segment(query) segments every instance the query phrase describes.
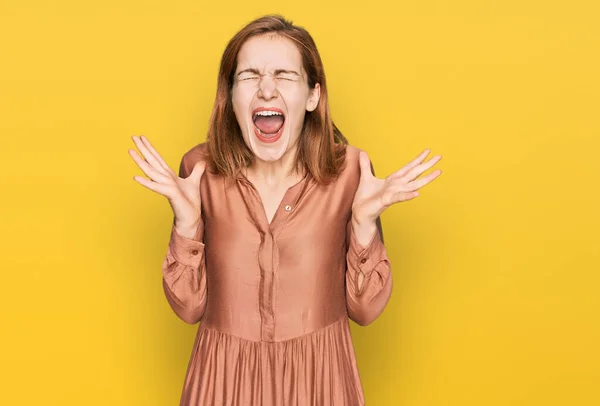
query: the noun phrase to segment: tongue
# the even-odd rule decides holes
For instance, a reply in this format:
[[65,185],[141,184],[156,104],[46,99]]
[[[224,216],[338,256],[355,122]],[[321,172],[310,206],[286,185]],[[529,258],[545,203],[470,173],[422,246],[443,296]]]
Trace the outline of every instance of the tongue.
[[256,127],[264,134],[273,134],[277,133],[282,126],[284,122],[283,116],[279,115],[275,115],[273,116],[258,116],[254,122]]

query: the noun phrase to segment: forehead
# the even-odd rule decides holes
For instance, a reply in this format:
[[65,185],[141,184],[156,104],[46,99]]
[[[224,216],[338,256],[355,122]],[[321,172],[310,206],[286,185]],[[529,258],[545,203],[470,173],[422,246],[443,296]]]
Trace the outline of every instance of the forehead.
[[237,71],[250,68],[267,71],[277,69],[295,70],[299,72],[303,71],[302,68],[302,57],[297,47],[293,41],[284,37],[268,35],[259,35],[248,39],[242,46],[237,57]]

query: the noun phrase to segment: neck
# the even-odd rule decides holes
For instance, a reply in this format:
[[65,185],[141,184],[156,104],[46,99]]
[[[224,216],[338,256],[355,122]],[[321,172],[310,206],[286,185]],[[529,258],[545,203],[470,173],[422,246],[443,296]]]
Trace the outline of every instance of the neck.
[[299,166],[295,167],[295,157],[296,149],[287,151],[279,160],[270,162],[255,158],[253,165],[245,169],[247,179],[271,186],[276,186],[287,183],[290,181],[294,182],[299,178],[304,177],[304,169]]

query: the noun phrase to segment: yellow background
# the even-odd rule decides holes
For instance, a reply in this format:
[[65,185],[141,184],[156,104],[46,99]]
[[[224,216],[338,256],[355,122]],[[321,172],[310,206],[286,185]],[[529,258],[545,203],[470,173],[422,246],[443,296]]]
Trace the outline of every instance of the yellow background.
[[392,299],[383,315],[369,327],[351,326],[368,405],[438,406],[461,405],[600,405],[599,185],[600,11],[596,2],[438,0],[386,2],[299,1],[295,3],[108,0],[101,2],[4,0],[0,6],[0,134],[2,257],[0,405],[176,405],[178,401],[196,329],[177,319],[165,301],[159,279],[172,219],[167,200],[135,183],[133,176],[141,173],[127,153],[133,135],[146,134],[171,165],[176,166],[183,153],[205,138],[220,57],[228,40],[243,24],[265,13],[279,12],[310,30],[326,64],[334,120],[354,145],[368,151],[378,175],[387,176],[426,148],[443,155],[441,177],[423,189],[419,198],[387,209],[382,220],[395,280]]

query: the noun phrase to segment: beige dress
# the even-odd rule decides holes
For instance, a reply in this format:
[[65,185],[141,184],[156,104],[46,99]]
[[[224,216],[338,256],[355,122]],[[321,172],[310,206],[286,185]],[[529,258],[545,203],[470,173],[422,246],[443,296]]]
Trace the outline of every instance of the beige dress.
[[[365,405],[364,398],[349,327],[349,318],[361,325],[368,324],[378,317],[388,302],[392,287],[390,264],[379,230],[364,250],[358,243],[350,226],[352,201],[359,182],[358,148],[347,146],[347,165],[338,179],[326,186],[319,185],[308,175],[288,189],[270,224],[258,193],[249,180],[242,175],[233,182],[226,183],[222,177],[205,172],[200,185],[202,200],[202,225],[193,239],[183,238],[173,229],[163,265],[163,287],[170,306],[181,319],[191,324],[200,322],[179,405],[192,406],[339,406]],[[198,144],[183,156],[180,169],[181,176],[187,177],[207,144]],[[359,289],[358,273],[364,273],[364,281]]]

